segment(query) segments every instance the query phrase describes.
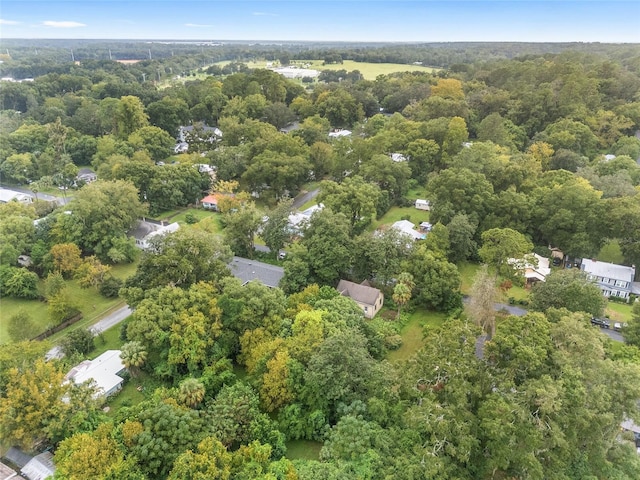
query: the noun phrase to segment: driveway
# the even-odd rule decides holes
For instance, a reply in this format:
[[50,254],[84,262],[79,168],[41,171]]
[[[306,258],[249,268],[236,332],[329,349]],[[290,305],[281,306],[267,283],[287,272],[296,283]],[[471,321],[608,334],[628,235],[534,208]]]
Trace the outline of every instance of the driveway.
[[320,189],[318,188],[311,191],[299,194],[294,200],[292,204],[292,209],[296,210],[306,203],[314,198],[318,195]]
[[[129,306],[125,305],[107,315],[90,327],[89,329],[93,334],[95,336],[104,331],[118,324],[132,314],[132,311]],[[55,358],[62,358],[64,354],[60,346],[55,346],[48,351],[45,357],[48,360]]]

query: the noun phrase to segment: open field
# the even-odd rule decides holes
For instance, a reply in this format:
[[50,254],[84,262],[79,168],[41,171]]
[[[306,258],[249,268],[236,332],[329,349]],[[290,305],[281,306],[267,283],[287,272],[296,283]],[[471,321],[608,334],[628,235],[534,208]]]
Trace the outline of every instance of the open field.
[[632,317],[633,304],[623,304],[619,303],[609,302],[605,310],[605,314],[614,322],[629,322]]
[[390,352],[387,356],[389,361],[396,362],[406,360],[425,345],[423,338],[424,327],[435,328],[441,326],[446,319],[446,315],[442,313],[429,311],[422,309],[417,309],[409,315],[409,320],[400,333],[403,340],[403,344],[399,349]]

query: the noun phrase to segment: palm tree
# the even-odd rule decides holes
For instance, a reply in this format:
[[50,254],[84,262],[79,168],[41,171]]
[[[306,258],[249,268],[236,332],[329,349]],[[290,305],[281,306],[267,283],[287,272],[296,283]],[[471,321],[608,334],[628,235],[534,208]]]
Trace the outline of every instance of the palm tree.
[[179,398],[182,403],[191,408],[195,408],[197,406],[203,401],[205,394],[205,388],[202,382],[192,377],[190,377],[181,382],[179,386]]
[[133,377],[136,378],[140,369],[146,362],[148,354],[144,346],[139,341],[131,341],[122,346],[120,357],[122,359],[123,363]]
[[392,298],[394,302],[398,305],[398,310],[397,317],[399,320],[402,307],[411,299],[411,290],[406,284],[402,283],[397,283],[394,288]]

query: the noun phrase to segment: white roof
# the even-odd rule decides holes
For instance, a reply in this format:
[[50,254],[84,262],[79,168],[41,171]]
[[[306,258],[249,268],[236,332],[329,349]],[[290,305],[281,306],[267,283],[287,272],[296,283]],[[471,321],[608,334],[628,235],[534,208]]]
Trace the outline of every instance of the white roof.
[[309,77],[316,78],[320,73],[320,71],[312,69],[307,69],[292,67],[279,67],[277,68],[271,68],[273,71],[282,75],[286,78],[296,78]]
[[407,220],[401,220],[393,223],[391,227],[401,232],[411,236],[415,240],[420,240],[425,238],[425,235],[415,230],[415,225],[411,222]]
[[402,162],[407,160],[407,158],[401,153],[392,153],[391,155],[391,159],[395,162]]
[[21,470],[21,473],[29,478],[29,480],[42,480],[53,477],[55,470],[55,466],[53,462],[53,455],[49,452],[44,452],[32,458]]
[[416,199],[415,204],[418,205],[428,205],[431,203],[427,200],[423,199]]
[[[546,278],[551,272],[549,264],[549,259],[534,253],[528,255],[524,258],[518,259],[510,258],[507,262],[511,265],[520,270],[523,270],[524,277],[528,279],[536,279],[544,282]],[[533,256],[537,261],[537,267],[530,261]]]
[[180,228],[179,223],[175,222],[167,225],[161,226],[156,230],[151,232],[145,237],[144,241],[149,241],[150,239],[159,235],[163,235],[176,232]]
[[10,201],[15,200],[21,202],[30,202],[32,197],[27,194],[13,191],[8,189],[0,188],[0,203],[6,203]]
[[349,136],[353,133],[352,132],[348,130],[342,129],[330,132],[329,135],[330,138],[335,138]]
[[635,275],[635,269],[636,268],[588,259],[583,259],[581,269],[590,274],[595,276],[623,280],[628,282],[632,282]]
[[65,377],[66,380],[72,380],[78,384],[93,380],[99,392],[103,394],[110,391],[124,380],[116,374],[125,368],[120,356],[121,350],[108,350],[93,360],[85,360],[73,368]]

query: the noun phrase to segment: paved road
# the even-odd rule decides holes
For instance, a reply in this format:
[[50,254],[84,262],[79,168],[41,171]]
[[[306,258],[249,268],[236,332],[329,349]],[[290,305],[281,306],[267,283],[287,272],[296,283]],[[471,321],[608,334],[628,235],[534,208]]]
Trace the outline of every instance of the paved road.
[[[64,205],[72,199],[69,196],[65,198],[54,195],[43,193],[38,193],[36,197],[40,200],[51,201],[55,201],[60,205]],[[26,187],[10,186],[2,184],[2,188],[13,191],[30,195],[35,198],[34,193]]]
[[[132,314],[130,307],[125,305],[109,314],[104,317],[93,325],[89,329],[95,336],[116,325]],[[55,346],[46,354],[45,358],[49,360],[53,358],[62,358],[64,354],[59,346]]]
[[303,205],[317,196],[319,192],[319,188],[308,192],[299,194],[294,200],[292,206],[293,209],[296,210],[300,208]]

